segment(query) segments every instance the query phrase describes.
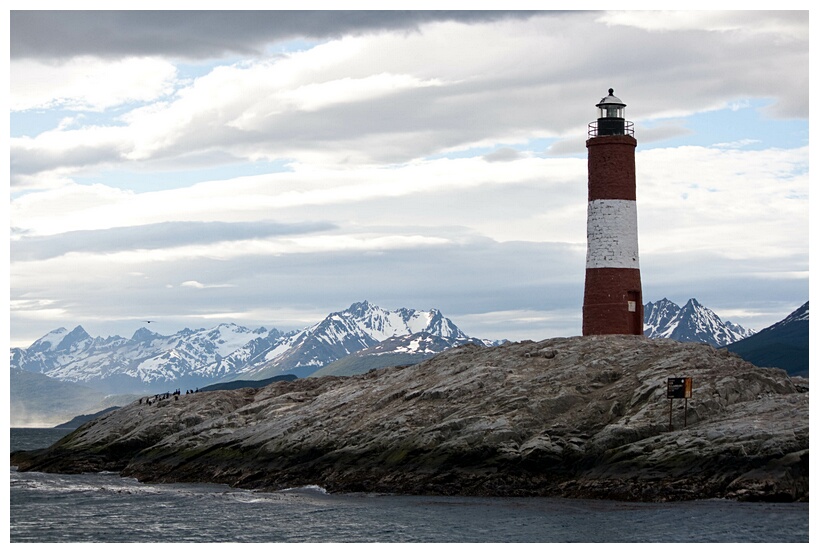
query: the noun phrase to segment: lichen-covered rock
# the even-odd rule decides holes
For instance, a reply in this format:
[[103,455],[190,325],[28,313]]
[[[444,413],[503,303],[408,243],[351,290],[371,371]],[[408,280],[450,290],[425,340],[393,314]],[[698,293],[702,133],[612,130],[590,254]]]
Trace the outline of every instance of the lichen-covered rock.
[[[755,367],[729,352],[704,345],[628,336],[594,336],[508,344],[492,348],[463,346],[411,367],[383,369],[352,377],[323,377],[276,383],[264,388],[198,393],[148,404],[136,402],[85,425],[47,450],[11,454],[18,469],[62,472],[113,470],[147,481],[208,481],[268,490],[316,483],[332,492],[375,492],[412,494],[545,495],[655,501],[720,497],[748,500],[795,501],[808,499],[808,381],[793,382],[783,370]],[[693,398],[687,401],[665,399],[668,377],[693,377]]]

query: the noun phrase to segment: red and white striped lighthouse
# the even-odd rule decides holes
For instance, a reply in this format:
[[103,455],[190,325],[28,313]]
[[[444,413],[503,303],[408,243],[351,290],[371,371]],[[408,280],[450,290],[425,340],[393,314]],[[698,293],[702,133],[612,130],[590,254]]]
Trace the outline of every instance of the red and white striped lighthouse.
[[589,124],[589,137],[586,143],[588,154],[588,188],[587,251],[583,316],[583,335],[620,334],[643,335],[643,312],[638,250],[635,161],[636,140],[633,135],[633,124],[624,118],[625,104],[609,89],[609,94],[598,103],[598,120]]

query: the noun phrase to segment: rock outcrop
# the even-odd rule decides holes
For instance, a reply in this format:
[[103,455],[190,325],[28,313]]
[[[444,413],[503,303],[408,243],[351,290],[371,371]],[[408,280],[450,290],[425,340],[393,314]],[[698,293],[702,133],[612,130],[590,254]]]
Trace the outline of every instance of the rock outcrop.
[[[137,401],[83,426],[46,450],[12,453],[11,463],[20,469],[51,472],[114,471],[151,482],[217,482],[239,487],[269,490],[316,484],[332,492],[515,496],[538,495],[654,501],[720,498],[773,501],[808,501],[809,420],[807,380],[791,378],[782,370],[755,367],[729,352],[706,345],[632,336],[596,336],[513,343],[491,348],[466,345],[410,367],[381,369],[350,377],[325,377],[275,383],[264,388],[205,392],[171,397],[150,405]],[[692,377],[694,386],[692,399],[670,401],[665,397],[668,377]]]

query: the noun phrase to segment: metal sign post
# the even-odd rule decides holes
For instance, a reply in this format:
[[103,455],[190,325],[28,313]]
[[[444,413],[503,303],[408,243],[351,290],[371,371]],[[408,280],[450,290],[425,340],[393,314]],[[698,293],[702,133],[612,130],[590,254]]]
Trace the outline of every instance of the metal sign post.
[[669,397],[670,402],[669,403],[670,406],[669,411],[669,431],[673,430],[672,418],[673,410],[673,397]]
[[667,380],[667,397],[670,401],[669,422],[669,431],[673,430],[672,418],[673,412],[673,399],[678,398],[685,399],[684,410],[684,427],[687,427],[687,401],[692,395],[693,383],[691,377],[674,377]]

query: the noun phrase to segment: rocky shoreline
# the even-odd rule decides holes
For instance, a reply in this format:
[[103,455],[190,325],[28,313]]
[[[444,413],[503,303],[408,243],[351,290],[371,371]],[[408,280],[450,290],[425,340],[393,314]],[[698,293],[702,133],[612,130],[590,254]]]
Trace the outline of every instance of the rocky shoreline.
[[[705,345],[629,336],[596,336],[513,343],[491,348],[470,345],[450,350],[417,365],[376,370],[359,376],[310,378],[253,389],[227,390],[176,396],[153,403],[135,402],[86,424],[46,450],[11,453],[11,464],[21,470],[67,473],[113,471],[148,482],[215,482],[243,488],[272,490],[316,484],[331,492],[502,496],[553,496],[644,501],[660,501],[723,498],[752,501],[808,501],[809,399],[807,379],[791,378],[781,369],[757,368],[731,353]],[[668,377],[692,377],[694,392],[689,402],[665,398]]]

